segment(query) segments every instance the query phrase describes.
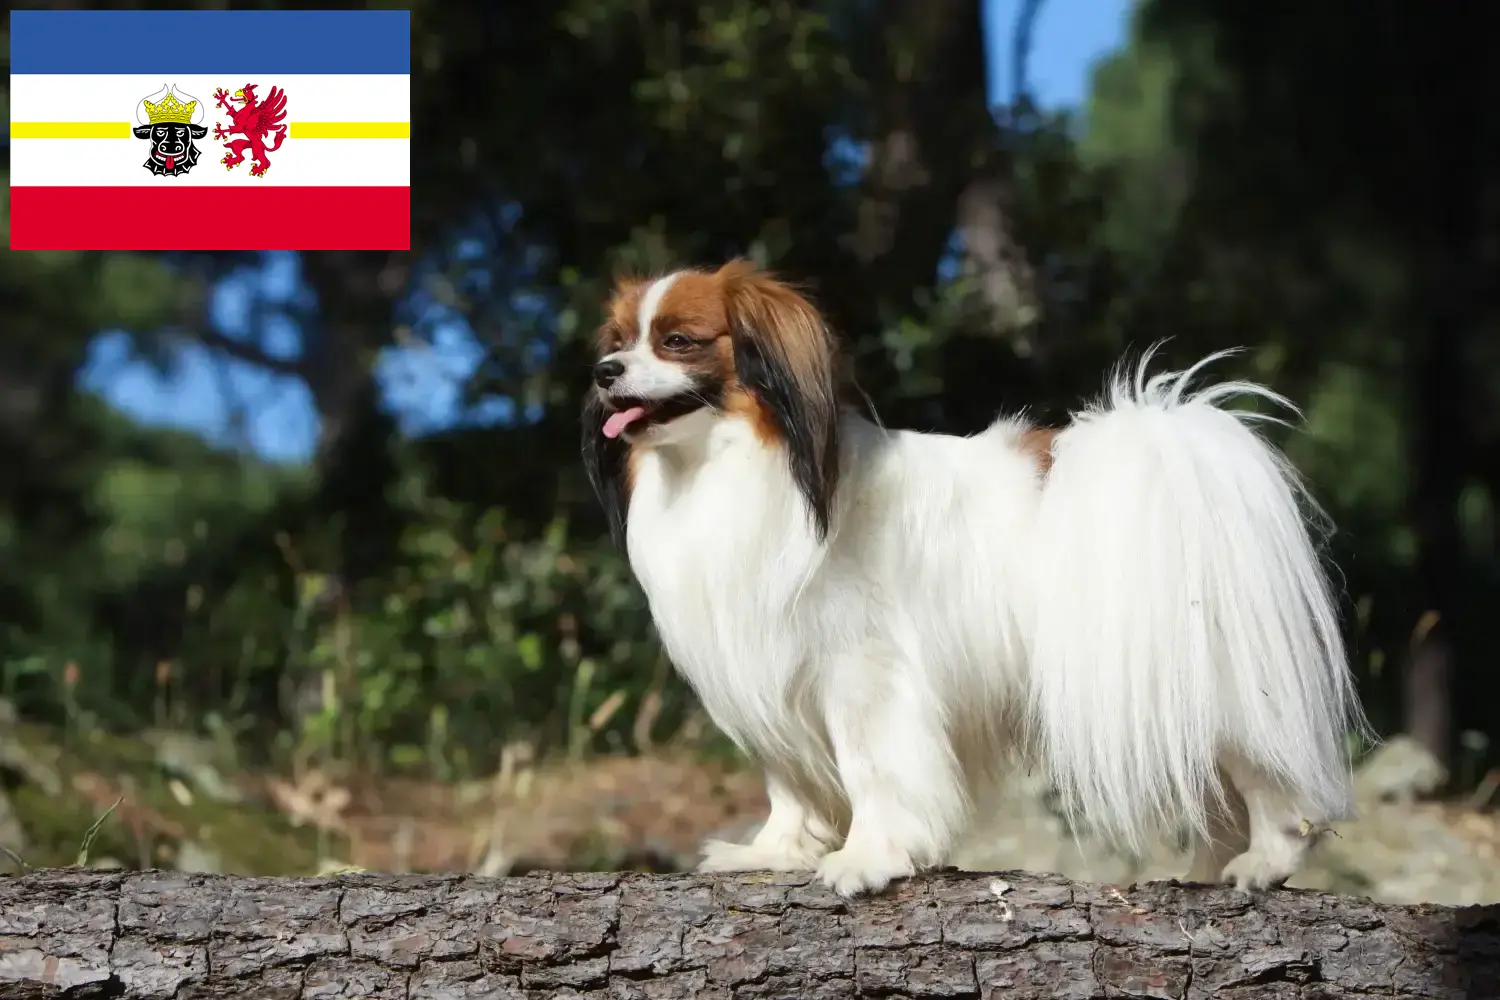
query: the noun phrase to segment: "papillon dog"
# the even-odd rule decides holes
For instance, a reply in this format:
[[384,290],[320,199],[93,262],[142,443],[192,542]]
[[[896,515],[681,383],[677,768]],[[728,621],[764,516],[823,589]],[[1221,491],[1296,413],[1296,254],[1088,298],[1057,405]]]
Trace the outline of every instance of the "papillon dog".
[[843,403],[836,339],[806,296],[746,261],[619,283],[608,303],[582,422],[582,449],[590,478],[646,597],[666,652],[716,723],[765,774],[771,814],[750,843],[706,842],[700,871],[810,871],[844,896],[881,889],[893,879],[943,864],[989,810],[998,809],[1008,768],[1042,767],[1072,821],[1132,851],[1187,830],[1193,842],[1190,879],[1256,889],[1279,885],[1296,872],[1317,832],[1352,812],[1346,732],[1363,726],[1315,533],[1323,519],[1289,462],[1255,430],[1270,415],[1224,405],[1241,396],[1292,409],[1288,400],[1241,380],[1194,388],[1201,367],[1147,377],[1150,354],[1109,378],[1104,396],[1052,430],[1011,417],[971,437],[883,429]]

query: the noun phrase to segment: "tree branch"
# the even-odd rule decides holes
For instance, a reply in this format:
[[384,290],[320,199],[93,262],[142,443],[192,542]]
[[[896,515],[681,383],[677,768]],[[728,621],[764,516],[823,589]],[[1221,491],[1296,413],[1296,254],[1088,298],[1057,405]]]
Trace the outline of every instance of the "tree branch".
[[236,360],[244,361],[278,374],[305,377],[306,363],[300,359],[288,359],[275,357],[253,343],[231,337],[213,329],[206,324],[202,327],[180,335],[186,340],[195,341],[210,349],[219,351]]
[[1021,7],[1016,19],[1012,37],[1012,55],[1011,105],[1013,109],[1019,108],[1022,100],[1029,97],[1029,62],[1032,51],[1035,28],[1040,15],[1044,0],[1022,0]]
[[1081,998],[1133,996],[1254,1000],[1349,997],[1492,997],[1500,994],[1500,907],[1403,907],[1287,889],[1253,897],[1227,889],[1156,883],[1120,889],[1023,874],[946,873],[908,880],[879,897],[845,902],[806,877],[754,874],[737,877],[553,874],[501,879],[356,875],[310,879],[259,879],[178,873],[124,873],[69,868],[0,880],[0,998],[85,997],[142,998],[231,997],[488,998],[888,997]]

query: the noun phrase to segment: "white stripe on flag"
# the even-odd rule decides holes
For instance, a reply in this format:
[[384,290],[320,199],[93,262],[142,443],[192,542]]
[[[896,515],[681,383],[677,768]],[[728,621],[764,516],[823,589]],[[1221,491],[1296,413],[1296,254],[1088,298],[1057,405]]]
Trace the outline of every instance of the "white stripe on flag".
[[258,94],[263,100],[272,85],[282,88],[287,96],[287,122],[304,121],[402,121],[410,121],[410,77],[402,75],[236,75],[211,76],[131,75],[22,75],[10,76],[10,118],[12,122],[100,121],[132,121],[139,101],[157,94],[165,84],[200,100],[204,115],[199,121],[211,130],[216,120],[227,124],[230,116],[215,104],[213,93],[220,86],[232,94],[247,82],[256,84]]
[[[248,177],[249,159],[229,171],[219,161],[225,154],[224,146],[210,137],[196,142],[200,159],[188,173],[173,177],[155,176],[143,166],[151,147],[147,141],[134,139],[12,139],[10,186],[73,186],[96,187],[125,186],[176,187],[229,186],[234,188],[262,186],[410,186],[410,141],[398,139],[286,140],[279,149],[268,154],[272,167],[263,177]],[[226,191],[226,210],[232,209],[232,193]]]

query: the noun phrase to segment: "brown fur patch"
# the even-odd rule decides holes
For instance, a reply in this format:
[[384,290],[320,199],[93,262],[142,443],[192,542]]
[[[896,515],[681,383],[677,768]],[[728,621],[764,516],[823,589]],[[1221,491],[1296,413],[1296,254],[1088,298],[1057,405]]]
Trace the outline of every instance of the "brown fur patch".
[[781,441],[781,435],[770,415],[759,403],[751,392],[737,382],[724,392],[723,407],[725,413],[743,418],[750,424],[758,440],[767,445],[775,444]]
[[744,260],[736,260],[725,264],[716,275],[731,298],[744,326],[765,335],[776,332],[780,353],[805,387],[822,386],[828,381],[835,364],[837,345],[823,318],[810,301],[796,289]]
[[735,348],[730,328],[732,311],[743,336],[775,336],[788,365],[806,376],[798,379],[799,385],[815,386],[833,345],[831,339],[823,341],[823,351],[817,349],[819,339],[828,337],[821,318],[808,301],[791,288],[746,260],[731,260],[712,273],[692,272],[682,274],[667,292],[658,311],[658,326],[662,329],[691,329],[700,325],[722,331],[714,345],[721,383],[723,411],[746,418],[762,441],[770,445],[783,439],[776,421],[751,388],[745,385],[736,369]]
[[756,427],[763,438],[780,441],[786,448],[792,476],[809,505],[820,538],[827,536],[839,470],[839,405],[836,343],[822,316],[806,296],[742,259],[726,263],[715,275],[723,282],[726,316],[733,336],[736,382],[756,404]]
[[696,338],[710,340],[719,335],[728,333],[724,296],[724,285],[718,274],[694,270],[681,271],[661,298],[652,321],[651,337],[658,343],[663,336],[675,332]]
[[652,351],[658,359],[680,366],[700,383],[718,386],[726,394],[736,383],[733,349],[722,285],[713,274],[692,270],[680,272],[660,300],[647,333]]
[[628,347],[637,335],[639,305],[641,297],[650,283],[649,279],[630,277],[619,279],[605,309],[605,319],[598,332],[596,345],[600,356]]
[[1036,464],[1041,477],[1045,478],[1050,471],[1054,460],[1052,448],[1056,438],[1061,433],[1060,429],[1052,428],[1033,427],[1023,431],[1017,440],[1017,445],[1032,457]]
[[639,470],[642,454],[640,449],[633,447],[627,446],[623,475],[623,487],[625,498],[627,502],[633,492]]

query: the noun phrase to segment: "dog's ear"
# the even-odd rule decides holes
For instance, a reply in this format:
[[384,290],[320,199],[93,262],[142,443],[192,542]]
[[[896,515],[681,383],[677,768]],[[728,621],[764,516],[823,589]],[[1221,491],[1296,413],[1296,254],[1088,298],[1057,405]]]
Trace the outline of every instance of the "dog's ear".
[[[623,438],[609,439],[601,431],[610,412],[596,391],[591,388],[586,391],[581,417],[581,451],[588,478],[605,512],[611,537],[617,546],[624,548],[630,488],[629,446]],[[616,276],[613,288],[604,309],[604,317],[593,338],[596,357],[615,350],[624,324],[634,313],[635,304],[647,281],[631,273]]]
[[581,420],[581,449],[585,470],[591,485],[604,511],[612,541],[623,550],[624,546],[630,487],[629,476],[629,445],[621,438],[609,439],[603,432],[603,426],[609,412],[596,392],[591,390],[586,393]]
[[836,380],[836,344],[821,314],[803,295],[744,261],[732,261],[718,271],[724,282],[726,311],[733,344],[737,378],[754,398],[786,448],[792,477],[807,503],[819,541],[827,538],[840,471],[840,412]]

